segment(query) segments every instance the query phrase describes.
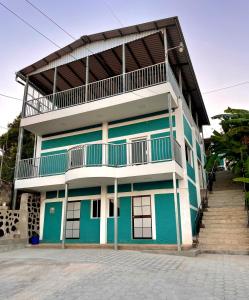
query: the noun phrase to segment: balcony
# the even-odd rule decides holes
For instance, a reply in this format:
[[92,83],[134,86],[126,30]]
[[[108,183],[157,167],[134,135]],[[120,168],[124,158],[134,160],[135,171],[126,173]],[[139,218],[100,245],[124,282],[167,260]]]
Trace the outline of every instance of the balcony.
[[[52,177],[63,174],[64,182],[82,182],[83,179],[104,178],[109,179],[117,177],[124,181],[129,181],[135,178],[153,176],[165,175],[176,171],[181,169],[181,147],[175,139],[173,139],[173,147],[171,147],[171,140],[169,136],[164,137],[119,144],[110,143],[86,144],[74,147],[64,153],[21,160],[19,164],[16,183],[20,182],[24,180],[26,187],[29,187],[29,180],[36,178],[46,178],[45,182],[49,183],[48,176]],[[30,187],[34,183],[30,183]]]
[[[52,131],[62,131],[67,129],[81,127],[112,120],[119,119],[166,109],[167,103],[165,95],[170,92],[173,96],[172,101],[172,107],[177,107],[177,97],[180,95],[179,86],[169,65],[168,66],[168,79],[166,75],[166,64],[163,62],[158,64],[153,65],[120,75],[112,77],[74,88],[35,99],[28,100],[25,105],[24,116],[21,122],[21,126],[40,135],[48,133]],[[132,104],[133,110],[129,109]]]

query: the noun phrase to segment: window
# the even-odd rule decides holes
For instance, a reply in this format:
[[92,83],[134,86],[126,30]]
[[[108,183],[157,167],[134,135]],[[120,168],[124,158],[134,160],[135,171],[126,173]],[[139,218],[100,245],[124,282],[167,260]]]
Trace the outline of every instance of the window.
[[92,218],[100,218],[101,214],[101,200],[92,200]]
[[71,157],[70,158],[70,167],[73,168],[82,167],[85,163],[85,154],[86,152],[85,145],[81,145],[83,146],[78,146],[72,149],[70,152]]
[[136,196],[132,198],[133,206],[132,212],[133,220],[133,238],[136,239],[152,239],[152,226],[151,205],[151,200],[150,196]]
[[[109,199],[109,217],[114,217],[114,199]],[[120,216],[120,212],[119,201],[118,202],[118,217]]]
[[193,166],[193,161],[192,150],[190,146],[186,143],[186,142],[185,140],[185,153],[187,162],[192,166]]
[[142,164],[147,162],[148,160],[147,153],[148,155],[147,148],[147,140],[146,138],[142,138],[142,139],[133,140],[131,144],[132,163],[133,164]]
[[69,239],[78,239],[80,236],[80,201],[76,201],[78,202],[68,202],[67,209],[66,228],[66,238]]

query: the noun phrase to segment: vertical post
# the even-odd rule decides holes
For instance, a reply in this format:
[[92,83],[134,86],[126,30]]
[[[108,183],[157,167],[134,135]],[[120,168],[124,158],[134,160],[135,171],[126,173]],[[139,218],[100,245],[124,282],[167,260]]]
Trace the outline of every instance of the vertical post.
[[195,120],[196,118],[196,124],[199,130],[199,124],[198,113],[196,112],[195,118],[196,116]]
[[117,178],[115,178],[114,181],[114,250],[118,250],[118,185]]
[[54,110],[55,100],[56,87],[57,79],[57,67],[55,67],[54,69],[54,73],[53,88],[53,95],[52,106],[52,110]]
[[107,242],[107,211],[108,205],[107,192],[107,187],[104,185],[102,185],[101,188],[101,205],[100,222],[100,244],[106,244]]
[[180,251],[181,251],[181,247],[180,230],[179,222],[178,205],[177,189],[176,186],[176,174],[177,173],[173,172],[173,183],[174,195],[174,199],[175,215],[176,229],[177,245],[177,250]]
[[168,46],[167,35],[166,28],[164,28],[163,31],[164,48],[165,59],[166,75],[166,79],[168,82]]
[[3,149],[5,148],[4,145],[1,152],[2,152],[1,158],[0,171],[0,182],[1,184],[2,175],[3,163],[5,150]]
[[122,44],[122,69],[123,85],[123,92],[125,92],[126,88],[125,71],[126,73],[126,64],[125,49],[125,44]]
[[192,115],[192,105],[191,96],[192,95],[188,94],[188,99],[189,109]]
[[182,93],[183,89],[182,88],[182,73],[180,67],[179,68],[178,74],[179,78],[178,76],[179,80],[179,85],[181,93]]
[[102,165],[104,166],[108,165],[108,122],[103,122],[102,125]]
[[63,216],[62,223],[63,221],[62,234],[62,249],[65,249],[65,245],[66,231],[66,226],[67,212],[68,196],[68,185],[66,182],[65,187],[65,197],[63,203]]
[[89,56],[87,56],[86,59],[86,67],[85,82],[85,102],[87,102],[88,98],[88,92],[89,76]]
[[[14,175],[14,181],[16,180],[18,173],[19,164],[21,157],[22,148],[23,144],[23,139],[24,131],[23,126],[22,128],[20,124],[19,128],[18,143],[16,157]],[[29,82],[29,78],[27,77],[24,90],[23,101],[22,107],[21,118],[25,116],[25,112],[26,104],[28,93]],[[14,185],[14,189],[12,203],[12,209],[14,210],[16,206],[17,194],[17,190]]]
[[172,111],[171,96],[169,92],[168,94],[168,104],[169,118],[170,134],[171,151],[172,160],[176,159],[175,158],[174,148],[174,144],[173,127]]

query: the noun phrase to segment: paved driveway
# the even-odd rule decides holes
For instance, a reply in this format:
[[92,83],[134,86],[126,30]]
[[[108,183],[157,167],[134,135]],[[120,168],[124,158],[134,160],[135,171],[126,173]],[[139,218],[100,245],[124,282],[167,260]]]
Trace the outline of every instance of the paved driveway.
[[39,249],[24,249],[0,254],[0,299],[47,299],[128,299],[186,299],[190,300],[199,299],[249,299],[249,256],[202,255],[194,258],[182,257],[160,254],[143,253],[130,251],[94,250],[75,250],[69,249],[65,250]]

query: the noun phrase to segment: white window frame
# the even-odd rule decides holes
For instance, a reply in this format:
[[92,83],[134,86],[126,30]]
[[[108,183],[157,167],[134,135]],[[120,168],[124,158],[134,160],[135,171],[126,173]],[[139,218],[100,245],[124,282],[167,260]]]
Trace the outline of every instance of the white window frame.
[[[193,160],[193,150],[191,146],[185,138],[185,153],[186,161],[189,163],[191,167],[194,167]],[[187,159],[186,154],[186,148],[187,146],[188,156],[190,159],[190,163]]]
[[[128,144],[129,149],[127,149],[127,163],[128,161],[130,165],[140,165],[138,164],[133,164],[132,161],[132,143],[136,141],[142,140],[146,140],[147,144],[147,162],[142,164],[144,164],[149,163],[151,160],[151,155],[150,146],[149,139],[150,141],[150,136],[148,135],[144,135],[144,132],[143,134],[133,137],[128,140],[129,146]],[[130,152],[130,156],[129,158],[129,154]],[[130,162],[129,160],[130,158]]]

